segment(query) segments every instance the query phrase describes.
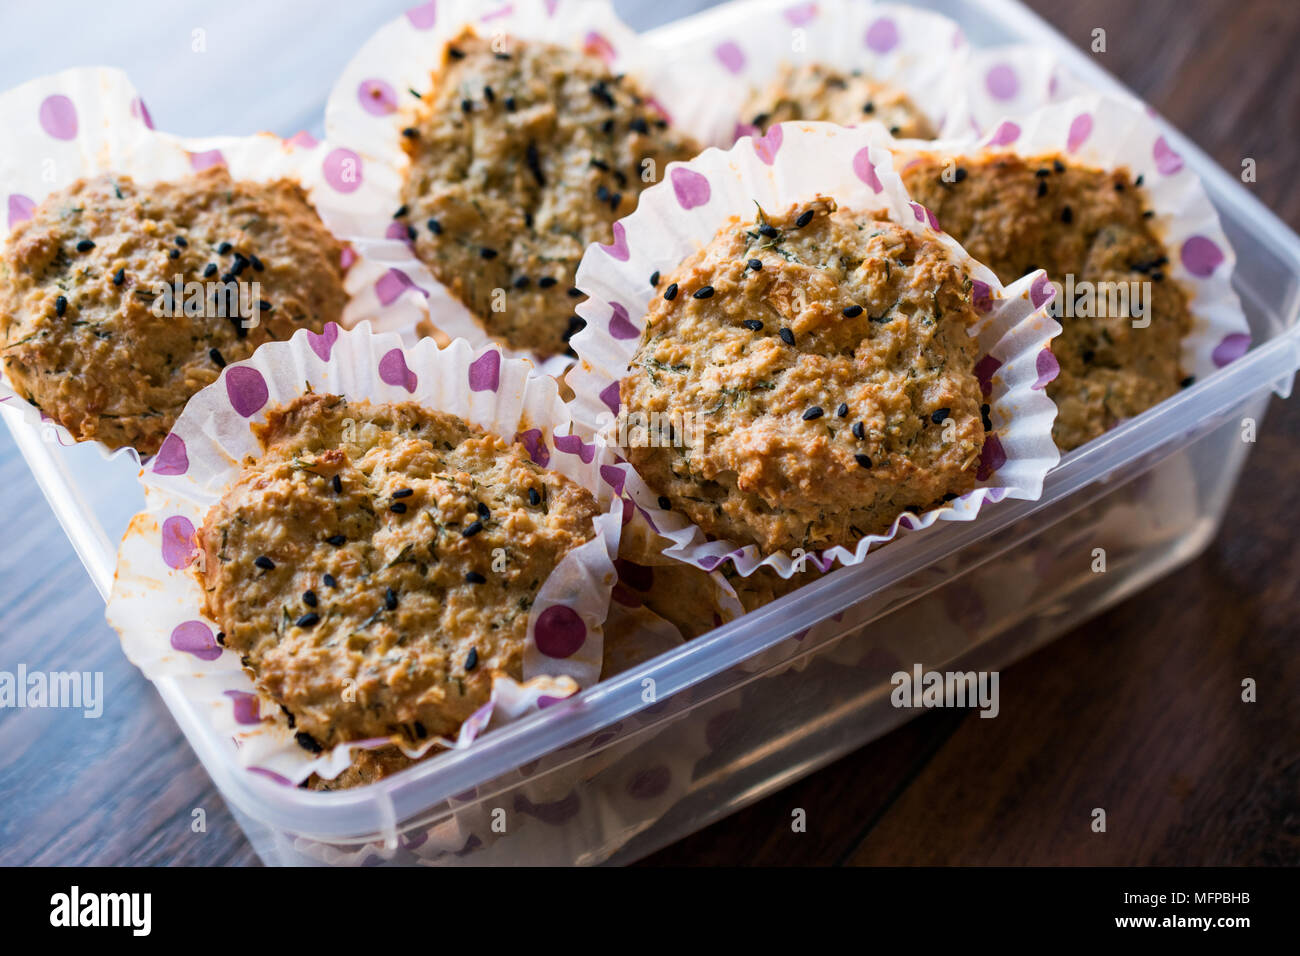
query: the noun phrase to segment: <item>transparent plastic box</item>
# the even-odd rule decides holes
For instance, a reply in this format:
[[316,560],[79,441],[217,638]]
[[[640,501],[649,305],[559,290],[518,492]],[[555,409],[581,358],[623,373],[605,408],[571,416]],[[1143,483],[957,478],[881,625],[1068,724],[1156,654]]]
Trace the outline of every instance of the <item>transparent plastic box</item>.
[[[890,705],[890,674],[918,663],[928,670],[998,670],[1196,556],[1215,535],[1249,448],[1243,421],[1260,422],[1272,393],[1287,396],[1300,361],[1300,239],[1186,139],[1171,129],[1166,137],[1202,177],[1238,255],[1235,285],[1249,319],[1254,345],[1243,358],[1067,457],[1048,478],[1041,501],[1003,501],[972,521],[891,542],[880,560],[835,572],[741,619],[604,682],[542,714],[490,733],[468,750],[443,754],[377,784],[349,791],[320,794],[282,786],[238,768],[230,741],[215,737],[167,680],[157,688],[261,857],[267,864],[552,864],[626,862],[637,859],[783,786],[889,731],[917,712]],[[143,501],[129,460],[106,462],[93,447],[61,447],[6,412],[5,421],[102,595],[111,588],[117,540]],[[1120,91],[1120,84],[1014,0],[932,0],[921,4],[957,19],[975,45],[1028,41],[1054,51],[1071,72],[1098,89]],[[1106,571],[1094,572],[1095,548],[1105,549]]]

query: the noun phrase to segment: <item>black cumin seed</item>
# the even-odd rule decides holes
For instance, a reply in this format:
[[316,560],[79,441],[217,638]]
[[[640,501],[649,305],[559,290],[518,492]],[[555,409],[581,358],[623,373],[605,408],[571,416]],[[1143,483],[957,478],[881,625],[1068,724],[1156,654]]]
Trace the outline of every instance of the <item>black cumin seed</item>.
[[56,297],[55,304],[55,312],[58,317],[62,317],[65,315],[67,307],[67,300],[65,296],[60,295]]
[[498,255],[497,250],[489,247],[482,247],[480,250],[480,255],[482,259],[489,260],[495,259]]
[[459,48],[452,46],[448,46],[447,51],[448,55],[453,59],[459,60],[464,58],[465,54]]
[[303,615],[295,622],[297,627],[302,628],[310,628],[316,625],[320,619],[319,614],[312,612]]
[[621,204],[622,194],[616,192],[610,195],[608,202],[612,210],[617,210]]
[[507,111],[514,112],[517,108],[517,102],[514,96],[507,96],[504,101]]
[[215,263],[210,263],[204,268],[203,275],[205,278],[209,278],[217,273],[218,269]]
[[309,733],[299,731],[295,735],[295,741],[304,749],[312,753],[320,753],[323,749],[322,745],[313,738]]
[[853,318],[861,315],[864,310],[860,305],[855,304],[845,308],[842,313],[845,318]]
[[336,473],[332,478],[331,482],[333,489],[336,493],[340,493],[343,491],[341,477]]
[[470,571],[465,576],[465,582],[473,584],[481,584],[486,582],[486,578],[481,574],[474,571]]
[[396,514],[404,514],[407,510],[407,506],[404,502],[398,501],[390,504],[389,511]]
[[671,510],[671,500],[666,496],[662,495],[658,497],[658,504],[661,509],[666,510]]
[[495,103],[495,93],[490,85],[485,85],[483,91],[484,96],[488,103]]
[[609,201],[610,193],[607,187],[602,184],[596,189],[596,196],[599,201],[604,202]]
[[409,139],[413,139],[418,137],[418,132],[416,128],[412,127],[404,127],[401,132],[402,136]]
[[342,546],[347,540],[346,536],[341,534],[337,534],[325,538],[326,542],[336,547]]
[[462,112],[467,114],[471,112],[473,108],[473,104],[471,100],[462,98],[461,105]]
[[751,331],[761,331],[763,327],[762,321],[754,319],[743,320],[742,325]]
[[823,409],[819,406],[812,406],[806,410],[802,415],[802,420],[807,421],[821,418],[824,413]]
[[837,417],[844,418],[848,415],[849,409],[848,405],[845,403],[841,403],[838,407],[836,413]]
[[218,644],[225,647],[225,640],[226,636],[224,631],[220,631],[216,634],[215,638]]
[[954,174],[954,180],[957,184],[963,182],[967,177],[967,170],[962,167],[956,167]]
[[864,422],[858,420],[852,427],[852,433],[855,438],[859,440],[865,440],[865,429]]
[[413,722],[413,727],[418,737],[423,738],[427,736],[427,730],[421,721],[417,720]]
[[1147,210],[1143,212],[1143,218],[1149,219],[1153,218],[1155,214],[1153,210]]
[[550,288],[556,285],[558,281],[555,277],[549,276],[543,276],[538,279],[538,286],[543,289]]
[[540,504],[541,500],[540,494],[533,488],[528,488],[528,495],[529,505],[536,506]]
[[1063,163],[1058,159],[1053,159],[1053,167],[1056,173],[1060,174],[1065,171],[1065,167]]
[[392,218],[397,219],[401,218],[407,215],[408,211],[408,205],[403,204],[393,213]]
[[476,535],[483,530],[483,525],[481,521],[475,520],[464,528],[462,532],[463,537],[471,537]]
[[653,272],[650,278],[650,284],[652,288],[657,287],[659,283],[660,279],[660,272],[657,270]]
[[175,260],[179,258],[181,253],[179,249],[173,249],[169,251],[169,259]]
[[758,228],[758,232],[765,237],[772,238],[779,236],[779,230],[767,223],[763,223]]
[[712,297],[714,293],[714,287],[707,285],[695,291],[692,295],[693,298],[698,300],[705,299]]
[[477,513],[481,518],[487,520],[490,516],[490,510],[486,504],[479,502],[476,508]]
[[789,346],[795,346],[795,337],[793,332],[787,328],[781,328],[779,331],[779,335],[783,342]]
[[411,497],[414,493],[412,489],[408,488],[402,488],[393,492],[391,497],[396,500]]
[[584,292],[576,287],[570,287],[566,294],[571,298],[579,298],[584,296]]
[[255,566],[264,570],[271,570],[275,568],[275,563],[268,557],[264,555],[257,557],[254,562]]
[[1035,175],[1040,178],[1050,176],[1050,171],[1044,167],[1036,170]]
[[426,223],[426,225],[431,234],[438,235],[442,233],[442,227],[436,218],[430,218]]
[[328,587],[332,588],[332,589],[337,587],[337,582],[333,575],[327,573],[323,575],[323,583]]
[[94,249],[96,244],[91,239],[83,239],[78,242],[75,247],[78,252],[87,252]]
[[1134,185],[1138,187],[1142,187],[1144,180],[1144,175],[1140,174],[1134,181]]
[[949,417],[950,411],[950,407],[944,407],[934,411],[930,417],[932,422],[936,424],[940,424]]
[[638,117],[629,122],[630,129],[635,132],[644,135],[649,133],[649,126],[645,119]]
[[478,654],[477,649],[472,647],[467,656],[464,666],[466,672],[472,671],[477,667],[478,661]]
[[760,271],[762,268],[762,261],[756,258],[750,258],[747,263],[747,267],[754,271]]
[[526,161],[528,166],[539,186],[546,186],[545,178],[541,168],[541,163],[536,143],[530,141],[526,149]]
[[608,164],[601,160],[593,157],[589,161],[590,165],[603,171],[607,172],[611,169]]
[[512,284],[515,289],[520,290],[527,288],[530,284],[530,279],[526,276],[518,276],[513,280]]
[[1073,213],[1072,209],[1068,204],[1061,209],[1060,218],[1063,224],[1070,224],[1073,219]]
[[387,610],[396,610],[398,603],[398,595],[392,587],[387,587],[385,593],[385,606]]
[[863,106],[862,110],[864,114],[872,114],[875,110],[875,106],[873,102],[867,101]]
[[1047,186],[1046,182],[1040,180],[1038,184],[1037,191],[1037,196],[1041,198],[1046,195],[1047,191]]
[[412,226],[408,225],[406,228],[406,232],[408,239],[412,241],[416,240],[418,234],[416,229]]
[[894,125],[896,126],[891,126],[889,130],[891,135],[898,136],[901,132],[901,127]]
[[125,276],[124,268],[121,268],[114,273],[112,281],[115,286],[120,286],[124,284]]
[[1194,384],[1195,380],[1195,376],[1189,376],[1181,380],[1180,387],[1187,388]]
[[303,593],[302,599],[304,604],[310,607],[314,608],[318,606],[318,598],[314,591],[309,589]]
[[218,368],[224,368],[227,363],[220,351],[214,347],[209,349],[208,353],[211,360]]
[[675,283],[671,283],[665,290],[663,297],[665,300],[670,301],[674,300],[678,291],[678,285]]
[[222,241],[217,248],[218,254],[225,255],[229,253],[233,247],[231,243],[227,241]]
[[606,134],[612,134],[614,130],[615,124],[613,119],[606,119],[601,126],[602,131]]
[[870,457],[865,454],[858,453],[860,454],[855,454],[855,460],[859,466],[869,469],[872,467],[872,461]]
[[591,86],[589,90],[592,95],[606,106],[612,108],[615,104],[614,99],[603,82],[597,82]]
[[795,224],[797,228],[802,228],[808,225],[812,221],[814,214],[813,210],[809,209],[802,213],[797,219]]
[[260,300],[259,305],[260,311],[267,312],[273,311],[274,305],[267,300]]

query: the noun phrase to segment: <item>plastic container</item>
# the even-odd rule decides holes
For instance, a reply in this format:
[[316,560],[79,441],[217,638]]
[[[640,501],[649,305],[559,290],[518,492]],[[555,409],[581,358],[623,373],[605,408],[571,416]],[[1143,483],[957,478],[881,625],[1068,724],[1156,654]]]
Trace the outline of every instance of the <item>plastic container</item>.
[[[534,717],[494,732],[466,751],[447,753],[373,786],[333,794],[285,788],[235,767],[229,741],[211,738],[168,681],[157,688],[263,860],[269,864],[480,863],[564,864],[631,861],[708,824],[889,731],[917,712],[890,705],[890,674],[919,662],[927,670],[998,670],[1196,556],[1214,536],[1249,449],[1244,420],[1260,421],[1272,392],[1287,397],[1300,361],[1300,239],[1175,130],[1166,137],[1203,179],[1239,257],[1235,280],[1256,344],[1245,357],[1069,456],[1049,476],[1039,502],[1005,501],[973,521],[892,542],[888,561],[846,568]],[[128,460],[107,462],[91,447],[64,448],[5,413],[15,439],[102,595],[111,587],[116,541],[143,500]],[[1078,78],[1103,91],[1123,88],[1030,12],[1012,0],[932,0],[924,5],[957,19],[975,45],[1028,41],[1053,51]],[[1105,572],[1095,571],[1098,547],[1105,550]]]

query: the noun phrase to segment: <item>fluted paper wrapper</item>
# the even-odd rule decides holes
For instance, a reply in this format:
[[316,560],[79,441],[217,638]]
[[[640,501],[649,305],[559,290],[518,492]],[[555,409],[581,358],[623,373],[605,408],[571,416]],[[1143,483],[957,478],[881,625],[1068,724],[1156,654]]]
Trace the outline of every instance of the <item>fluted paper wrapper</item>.
[[[134,518],[122,544],[107,617],[120,634],[126,655],[152,680],[174,678],[219,736],[233,738],[244,766],[296,784],[314,772],[331,779],[351,763],[353,749],[383,746],[397,741],[384,738],[342,744],[316,757],[301,748],[284,722],[265,718],[279,709],[258,695],[235,652],[223,649],[215,640],[216,625],[204,616],[201,586],[195,574],[195,530],[239,473],[241,461],[262,451],[252,429],[270,409],[310,391],[377,403],[411,401],[458,416],[508,440],[520,441],[538,464],[564,474],[593,493],[602,506],[593,539],[569,553],[542,584],[529,615],[522,684],[501,675],[495,678],[491,700],[464,723],[457,738],[432,740],[406,754],[415,758],[435,746],[466,747],[483,732],[568,696],[599,679],[603,653],[603,627],[616,574],[613,564],[622,524],[622,504],[604,479],[612,457],[607,449],[569,434],[571,424],[554,380],[491,347],[475,350],[462,340],[440,351],[430,339],[405,349],[396,334],[374,334],[365,322],[350,332],[331,324],[319,335],[302,330],[286,342],[265,344],[250,360],[227,367],[218,381],[195,396],[142,476],[149,508]],[[561,623],[566,627],[563,656],[548,656],[536,639],[538,620],[545,618],[548,633]]]
[[742,109],[752,93],[767,87],[783,65],[824,64],[846,72],[861,70],[867,77],[905,92],[941,135],[961,135],[971,128],[965,97],[968,46],[958,25],[941,15],[901,5],[853,0],[736,0],[653,30],[643,36],[646,44],[668,68],[668,80],[656,92],[679,123],[702,136],[705,145],[730,146],[738,137],[756,132]]
[[989,402],[994,430],[987,435],[976,488],[944,506],[916,515],[901,513],[885,533],[865,536],[853,548],[835,547],[801,556],[785,552],[762,554],[756,546],[707,540],[703,532],[680,515],[658,507],[657,496],[625,461],[616,466],[626,477],[622,490],[656,530],[673,542],[667,553],[711,572],[729,559],[743,576],[766,564],[787,578],[809,561],[824,572],[836,562],[853,565],[866,559],[869,549],[906,531],[918,531],[942,521],[972,520],[984,504],[1010,497],[1033,499],[1040,495],[1044,476],[1060,459],[1050,433],[1056,410],[1044,389],[1060,370],[1048,346],[1061,327],[1045,313],[1051,290],[1043,273],[1035,273],[1004,289],[990,270],[971,259],[952,238],[936,231],[926,210],[909,199],[889,155],[868,130],[817,123],[785,123],[760,138],[745,137],[727,152],[712,148],[687,164],[670,164],[665,181],[644,192],[638,211],[615,224],[615,243],[590,246],[578,271],[578,283],[591,297],[577,308],[588,326],[571,341],[580,359],[566,379],[574,391],[574,416],[583,427],[615,444],[620,385],[640,340],[646,308],[654,292],[646,278],[656,271],[668,274],[733,220],[749,221],[756,205],[778,211],[825,194],[849,209],[879,210],[915,233],[938,241],[973,280],[983,316],[974,331],[979,356],[975,369]]
[[[485,37],[500,35],[550,43],[595,53],[615,72],[644,76],[648,63],[638,52],[638,36],[620,21],[607,0],[516,0],[498,3],[485,0],[445,0],[418,5],[377,31],[347,65],[332,90],[326,108],[327,137],[335,164],[351,170],[348,217],[332,219],[330,225],[346,234],[368,263],[349,274],[348,287],[356,314],[363,315],[378,307],[396,309],[425,325],[427,331],[465,340],[476,346],[496,341],[468,308],[416,256],[403,227],[392,219],[402,204],[401,189],[411,162],[403,149],[402,129],[412,125],[417,95],[427,92],[444,46],[469,26]],[[552,375],[572,364],[566,355],[543,357],[498,343],[510,355],[527,358]],[[653,77],[646,80],[647,89],[655,90]]]
[[[974,157],[1010,151],[1027,158],[1059,153],[1080,164],[1108,170],[1127,169],[1136,180],[1138,176],[1154,216],[1150,221],[1154,233],[1162,241],[1170,261],[1164,271],[1186,291],[1194,327],[1182,341],[1181,363],[1184,373],[1200,380],[1243,355],[1251,343],[1249,327],[1231,280],[1236,258],[1217,213],[1197,175],[1172,148],[1149,112],[1135,102],[1093,93],[1052,103],[1023,116],[1001,119],[981,138],[935,141],[893,140],[878,126],[869,129],[874,139],[892,149],[899,170],[919,156]],[[1064,276],[1049,276],[1053,281],[1064,282]]]
[[[79,68],[36,79],[0,94],[0,127],[6,131],[5,149],[0,157],[0,191],[6,198],[6,214],[0,222],[0,239],[6,238],[20,222],[30,219],[36,206],[48,195],[71,185],[76,179],[108,173],[124,174],[144,183],[180,180],[212,165],[225,165],[235,179],[267,181],[283,178],[299,182],[328,227],[327,206],[343,195],[335,187],[337,176],[327,163],[328,151],[303,133],[287,141],[270,134],[241,137],[183,138],[155,131],[147,109],[124,72],[105,68]],[[21,409],[24,419],[44,429],[48,437],[65,445],[73,442],[71,434],[20,397],[0,370],[0,405]],[[381,309],[372,314],[376,329],[414,333],[404,317]],[[345,254],[345,268],[370,270],[350,249]],[[126,454],[139,459],[133,449],[112,450],[96,442],[106,456]]]

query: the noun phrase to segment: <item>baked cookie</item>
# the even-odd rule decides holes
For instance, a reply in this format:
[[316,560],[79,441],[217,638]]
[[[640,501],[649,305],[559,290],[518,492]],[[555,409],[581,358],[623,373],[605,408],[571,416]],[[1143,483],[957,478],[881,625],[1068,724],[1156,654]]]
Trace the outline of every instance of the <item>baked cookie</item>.
[[753,93],[742,110],[742,118],[764,134],[774,124],[791,121],[825,121],[843,125],[853,125],[873,120],[883,123],[895,137],[933,140],[937,133],[927,118],[903,91],[870,78],[859,70],[843,71],[824,64],[813,63],[796,66],[786,63],[768,86]]
[[[968,333],[977,320],[970,279],[942,245],[890,221],[839,207],[832,199],[820,198],[747,224],[735,219],[698,252],[660,280],[639,345],[619,390],[629,424],[627,457],[665,505],[682,513],[708,534],[759,547],[764,552],[854,545],[861,536],[886,530],[903,510],[921,512],[972,489],[986,432],[980,387],[973,371],[976,347]],[[648,422],[650,440],[635,440]]]
[[641,190],[662,178],[668,162],[688,159],[699,150],[688,138],[671,130],[663,114],[630,78],[614,75],[594,56],[552,44],[509,38],[483,38],[468,30],[449,44],[404,141],[410,161],[397,220],[406,223],[416,254],[479,320],[490,334],[513,347],[547,356],[566,352],[568,338],[582,326],[572,307],[581,295],[573,286],[576,268],[588,244],[612,241],[612,223],[634,210]]
[[[1051,345],[1062,371],[1046,390],[1059,409],[1052,436],[1063,451],[1074,449],[1177,392],[1186,382],[1180,366],[1181,341],[1193,327],[1185,293],[1166,273],[1168,254],[1152,229],[1139,184],[1124,170],[1105,171],[1081,166],[1055,154],[1029,159],[1009,153],[950,161],[940,157],[924,156],[901,173],[911,196],[935,213],[941,225],[976,259],[991,268],[1005,284],[1039,268],[1052,279],[1078,291],[1090,287],[1096,292],[1136,282],[1147,297],[1149,326],[1134,329],[1132,303],[1110,312],[1108,291],[1086,308],[1084,299],[1062,312],[1062,296],[1053,306],[1064,331]],[[1084,311],[1096,313],[1103,302],[1109,315],[1083,315]]]
[[565,476],[539,468],[523,449],[458,418],[410,403],[377,405],[310,393],[270,412],[258,435],[265,452],[245,462],[241,474],[207,515],[199,533],[207,611],[263,692],[283,707],[305,749],[327,748],[343,741],[398,735],[414,745],[431,735],[454,735],[462,722],[489,699],[495,673],[520,680],[529,609],[542,583],[565,555],[594,536],[595,499]]
[[[155,453],[188,399],[217,378],[225,364],[248,358],[262,342],[287,338],[300,327],[319,331],[327,322],[340,320],[345,301],[340,243],[326,230],[300,186],[287,180],[268,182],[234,181],[224,167],[213,167],[181,180],[148,185],[117,174],[80,180],[40,202],[31,219],[16,226],[0,254],[0,351],[7,376],[22,396],[82,440],[98,440],[115,449],[130,446],[145,454]],[[174,295],[179,275],[183,295]]]

